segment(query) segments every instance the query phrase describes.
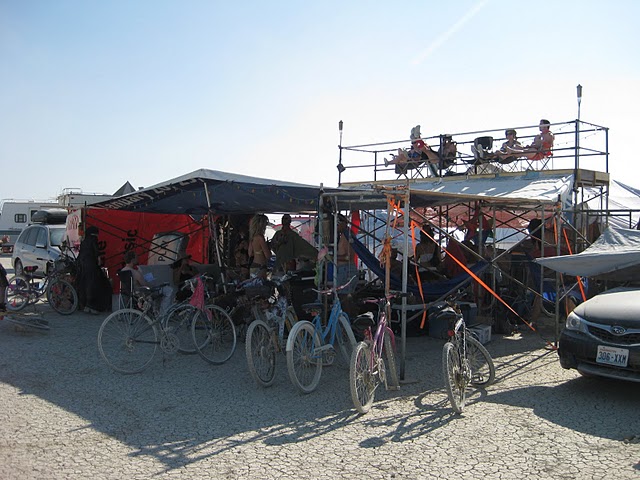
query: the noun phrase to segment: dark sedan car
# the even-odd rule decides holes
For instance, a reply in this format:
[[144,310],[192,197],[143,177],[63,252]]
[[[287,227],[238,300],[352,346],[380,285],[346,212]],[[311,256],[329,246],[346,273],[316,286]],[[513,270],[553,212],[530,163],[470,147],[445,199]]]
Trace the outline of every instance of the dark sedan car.
[[568,369],[577,369],[582,375],[596,375],[631,381],[640,382],[640,288],[621,287],[606,291],[577,306],[573,312],[568,315],[565,328],[560,337],[558,350],[561,366]]

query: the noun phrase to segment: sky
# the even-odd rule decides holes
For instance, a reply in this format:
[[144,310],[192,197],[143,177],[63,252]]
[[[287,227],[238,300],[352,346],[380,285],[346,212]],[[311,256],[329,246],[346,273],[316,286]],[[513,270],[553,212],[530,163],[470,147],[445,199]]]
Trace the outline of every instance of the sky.
[[[50,199],[69,187],[95,193],[113,193],[127,181],[139,189],[203,168],[316,185],[337,186],[338,146],[406,139],[413,125],[421,124],[423,136],[537,124],[540,117],[559,122],[577,119],[576,85],[582,84],[581,120],[609,128],[610,173],[629,185],[640,186],[640,173],[635,160],[640,77],[640,2],[629,0],[560,0],[556,2],[491,0],[469,1],[325,1],[109,0],[0,0],[0,199]],[[345,125],[340,139],[338,121]]]

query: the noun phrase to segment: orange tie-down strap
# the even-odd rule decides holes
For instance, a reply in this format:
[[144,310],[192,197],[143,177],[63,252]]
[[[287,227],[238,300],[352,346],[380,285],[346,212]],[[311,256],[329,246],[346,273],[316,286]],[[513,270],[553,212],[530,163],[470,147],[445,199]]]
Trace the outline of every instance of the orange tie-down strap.
[[[582,281],[582,279],[580,276],[576,276],[579,287],[581,293],[582,301],[586,301],[586,295]],[[567,234],[566,229],[563,229],[563,233],[567,247],[568,247],[569,254],[573,254],[572,250]],[[566,306],[566,308],[568,311],[568,306]],[[567,302],[565,302],[565,305],[567,305]],[[567,311],[567,316],[569,312]]]
[[[464,264],[458,260],[455,256],[451,255],[451,258],[463,269],[471,276],[471,278],[484,288],[500,302],[519,319],[533,331],[539,334],[539,333],[532,324],[528,322],[523,318],[480,278]],[[557,347],[547,340],[543,338],[543,339],[548,346],[555,350]],[[424,328],[424,324],[426,319],[426,311],[424,312],[420,328]],[[430,240],[435,241],[435,239],[421,229]],[[447,250],[443,246],[443,250],[448,254]]]

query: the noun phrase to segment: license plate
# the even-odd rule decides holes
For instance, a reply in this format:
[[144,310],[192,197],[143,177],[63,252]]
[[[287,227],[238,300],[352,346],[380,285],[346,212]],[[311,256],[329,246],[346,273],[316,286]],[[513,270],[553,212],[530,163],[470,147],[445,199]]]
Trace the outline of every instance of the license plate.
[[611,347],[607,346],[599,345],[598,347],[596,361],[598,363],[621,367],[626,367],[628,363],[629,350],[627,349]]

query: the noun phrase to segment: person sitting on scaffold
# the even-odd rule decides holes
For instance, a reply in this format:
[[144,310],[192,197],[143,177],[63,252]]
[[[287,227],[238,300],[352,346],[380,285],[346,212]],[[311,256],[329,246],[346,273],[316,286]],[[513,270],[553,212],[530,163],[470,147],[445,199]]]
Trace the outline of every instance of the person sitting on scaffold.
[[436,164],[440,164],[440,158],[438,154],[421,138],[420,125],[416,125],[411,131],[410,137],[411,143],[411,148],[407,150],[399,148],[397,155],[393,155],[391,160],[384,159],[385,167],[392,165],[396,165],[396,169],[397,173],[406,173],[407,168],[415,168],[424,162]]

